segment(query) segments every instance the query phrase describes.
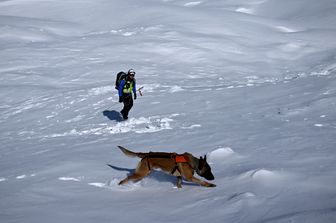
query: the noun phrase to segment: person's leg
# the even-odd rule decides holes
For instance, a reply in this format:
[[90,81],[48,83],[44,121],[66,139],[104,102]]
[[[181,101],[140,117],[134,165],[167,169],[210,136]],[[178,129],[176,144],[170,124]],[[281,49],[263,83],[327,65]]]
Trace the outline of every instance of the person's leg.
[[124,119],[128,119],[128,116],[129,112],[133,106],[133,100],[132,95],[127,96],[125,97],[123,103],[124,101],[124,107],[121,112],[122,115]]

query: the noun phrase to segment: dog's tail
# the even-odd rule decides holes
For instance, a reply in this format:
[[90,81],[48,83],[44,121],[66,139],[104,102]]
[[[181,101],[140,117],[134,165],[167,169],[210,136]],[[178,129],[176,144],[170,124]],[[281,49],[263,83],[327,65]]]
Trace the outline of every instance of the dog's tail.
[[146,155],[146,153],[137,153],[129,150],[121,146],[118,146],[118,147],[126,156],[131,157],[135,157],[144,158]]

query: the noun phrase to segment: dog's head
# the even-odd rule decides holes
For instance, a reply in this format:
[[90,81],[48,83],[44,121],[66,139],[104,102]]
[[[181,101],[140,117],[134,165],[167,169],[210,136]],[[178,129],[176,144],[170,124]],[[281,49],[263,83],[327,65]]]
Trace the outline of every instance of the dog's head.
[[197,174],[203,177],[208,180],[213,180],[215,179],[211,171],[211,167],[210,166],[207,162],[206,158],[206,154],[203,159],[203,157],[200,157],[199,162],[198,168],[196,172],[197,172]]

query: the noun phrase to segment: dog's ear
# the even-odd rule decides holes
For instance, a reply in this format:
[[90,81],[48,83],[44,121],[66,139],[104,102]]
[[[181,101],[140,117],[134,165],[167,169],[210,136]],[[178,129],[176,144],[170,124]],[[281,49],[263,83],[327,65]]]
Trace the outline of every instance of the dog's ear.
[[204,159],[205,163],[207,160],[206,161],[207,158],[205,154]]
[[198,168],[200,170],[203,168],[204,164],[204,160],[202,156],[200,156]]

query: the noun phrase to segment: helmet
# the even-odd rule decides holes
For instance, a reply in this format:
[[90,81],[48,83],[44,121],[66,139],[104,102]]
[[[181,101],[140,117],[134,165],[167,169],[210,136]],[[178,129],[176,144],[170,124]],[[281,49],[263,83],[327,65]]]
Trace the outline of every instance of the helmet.
[[133,69],[129,69],[131,70],[128,70],[128,75],[135,76],[135,71]]

